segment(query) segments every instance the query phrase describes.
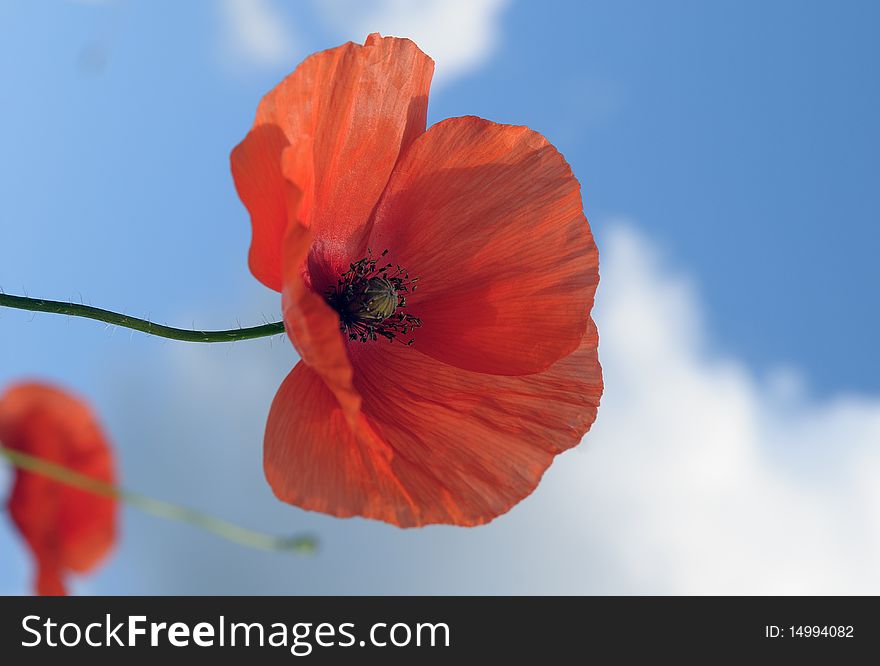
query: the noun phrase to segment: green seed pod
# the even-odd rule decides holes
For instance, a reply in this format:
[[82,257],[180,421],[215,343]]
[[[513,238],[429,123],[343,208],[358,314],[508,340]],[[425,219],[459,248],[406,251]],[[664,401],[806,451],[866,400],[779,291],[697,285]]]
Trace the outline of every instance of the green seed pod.
[[378,323],[383,321],[395,313],[399,300],[397,291],[391,281],[382,277],[373,277],[368,279],[363,291],[354,295],[348,304],[348,314],[353,320],[363,322]]

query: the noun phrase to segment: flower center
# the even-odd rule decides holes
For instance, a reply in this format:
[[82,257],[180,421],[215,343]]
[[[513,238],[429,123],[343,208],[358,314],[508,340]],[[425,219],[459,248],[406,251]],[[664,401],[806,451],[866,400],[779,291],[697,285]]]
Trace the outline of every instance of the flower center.
[[[330,287],[325,293],[326,302],[338,313],[340,320],[340,329],[349,339],[364,342],[377,340],[380,335],[392,342],[399,336],[411,335],[414,329],[422,325],[421,319],[406,312],[406,294],[416,291],[418,278],[410,278],[408,272],[399,265],[395,267],[390,263],[380,266],[369,249],[368,256],[350,265],[349,269],[339,277],[336,287]],[[404,344],[412,345],[415,339],[409,338]],[[384,257],[389,253],[386,248],[379,257]]]

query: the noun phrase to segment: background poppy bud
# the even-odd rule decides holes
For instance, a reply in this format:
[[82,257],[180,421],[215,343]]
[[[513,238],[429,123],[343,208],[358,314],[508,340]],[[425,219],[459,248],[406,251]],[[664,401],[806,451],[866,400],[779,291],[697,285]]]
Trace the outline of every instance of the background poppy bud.
[[[8,502],[8,508],[13,522],[27,543],[36,561],[37,569],[35,592],[44,595],[65,595],[64,576],[69,572],[85,573],[95,568],[111,549],[116,537],[117,503],[115,499],[78,489],[34,472],[16,468],[14,484]],[[29,383],[13,386],[0,399],[0,445],[49,462],[106,483],[114,483],[112,452],[92,412],[82,401],[66,392],[44,384]]]

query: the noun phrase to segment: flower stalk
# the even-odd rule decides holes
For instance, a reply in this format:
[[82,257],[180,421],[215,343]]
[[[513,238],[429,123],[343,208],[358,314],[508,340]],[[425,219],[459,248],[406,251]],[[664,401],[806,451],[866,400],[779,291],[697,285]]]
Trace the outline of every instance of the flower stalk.
[[206,343],[233,342],[272,336],[285,333],[283,320],[253,327],[211,331],[182,329],[158,324],[147,320],[82,304],[25,297],[0,293],[0,307],[5,307],[30,311],[73,316],[97,320],[109,324],[142,332],[146,334],[185,342]]
[[314,552],[317,547],[317,539],[308,535],[276,536],[249,529],[199,511],[123,489],[80,473],[44,459],[5,447],[0,442],[0,456],[16,467],[51,479],[78,489],[125,503],[152,515],[193,525],[234,543],[262,550],[295,552],[306,554]]

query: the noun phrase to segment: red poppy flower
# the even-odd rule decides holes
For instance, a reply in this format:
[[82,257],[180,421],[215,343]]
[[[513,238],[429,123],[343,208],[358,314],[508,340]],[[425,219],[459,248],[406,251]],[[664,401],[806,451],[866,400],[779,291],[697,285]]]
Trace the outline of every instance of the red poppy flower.
[[[84,573],[93,569],[106,555],[115,541],[116,501],[60,483],[42,475],[17,469],[8,507],[13,521],[28,544],[37,562],[36,593],[43,595],[65,595],[64,575],[70,572]],[[114,483],[112,454],[106,440],[88,407],[70,394],[42,384],[20,384],[8,390],[0,399],[0,442],[3,446],[47,460],[104,482]]]
[[302,359],[281,386],[269,413],[264,452],[265,474],[277,497],[294,505],[339,516],[359,515],[409,527],[430,523],[481,524],[502,513],[531,492],[556,454],[577,444],[594,420],[602,389],[597,330],[589,316],[598,280],[598,254],[582,208],[579,185],[562,156],[544,137],[524,127],[501,125],[474,117],[451,118],[426,129],[426,110],[433,63],[412,41],[373,35],[362,46],[351,43],[310,56],[260,102],[253,128],[230,156],[234,181],[254,227],[249,262],[253,274],[267,286],[281,292],[286,330]]

